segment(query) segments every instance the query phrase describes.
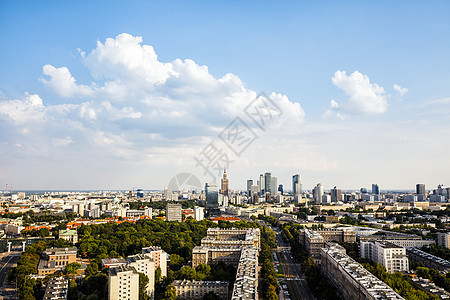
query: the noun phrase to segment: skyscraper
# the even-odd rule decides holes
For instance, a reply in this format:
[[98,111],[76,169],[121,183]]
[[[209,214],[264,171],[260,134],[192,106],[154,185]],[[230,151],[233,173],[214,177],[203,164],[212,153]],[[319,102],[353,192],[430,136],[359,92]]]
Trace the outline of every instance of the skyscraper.
[[265,192],[265,178],[263,174],[260,174],[259,186],[260,188],[260,193],[262,196]]
[[272,182],[271,178],[271,174],[270,172],[266,172],[264,175],[264,184],[265,182],[264,189],[264,193],[271,193],[271,186]]
[[250,196],[251,196],[251,190],[253,185],[253,181],[254,180],[250,179],[248,180],[247,181],[247,195]]
[[379,195],[380,193],[378,184],[372,184],[372,194],[374,194]]
[[292,191],[294,196],[297,195],[302,194],[302,189],[301,176],[297,174],[292,176]]
[[416,194],[421,195],[425,195],[425,184],[416,184]]
[[229,195],[229,179],[228,181],[226,170],[224,169],[223,177],[221,181],[221,194],[227,196]]
[[276,196],[278,193],[277,188],[278,186],[277,177],[271,177],[271,183],[270,192],[271,196]]
[[207,183],[205,184],[206,202],[206,208],[208,212],[212,212],[214,213],[219,208],[218,195],[218,188],[216,183]]
[[314,187],[313,192],[313,196],[314,202],[319,203],[323,202],[322,201],[322,197],[324,194],[323,187],[321,183],[319,183]]
[[181,222],[182,220],[182,205],[180,204],[172,204],[168,203],[167,205],[166,212],[166,220],[169,221],[177,221]]
[[331,192],[331,202],[336,202],[341,201],[342,197],[342,194],[341,189],[337,189],[336,186],[332,189],[331,188],[330,194]]
[[281,183],[278,187],[278,191],[279,191],[282,196],[284,192],[283,188],[283,186]]

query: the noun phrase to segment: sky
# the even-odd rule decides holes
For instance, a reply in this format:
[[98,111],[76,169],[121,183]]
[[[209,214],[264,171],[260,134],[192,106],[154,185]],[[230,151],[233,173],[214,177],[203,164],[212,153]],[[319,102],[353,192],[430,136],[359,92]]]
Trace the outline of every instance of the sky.
[[450,185],[450,1],[293,1],[199,1],[26,1],[0,0],[0,190],[12,185],[14,190],[39,189],[164,189],[179,173],[188,173],[198,178],[201,183],[219,181],[222,169],[226,167],[231,189],[244,189],[247,179],[257,180],[260,173],[271,172],[287,190],[292,189],[292,174],[301,174],[304,189],[310,190],[319,182],[326,188],[359,189],[377,182],[381,189],[413,189],[417,183],[425,183],[427,189]]

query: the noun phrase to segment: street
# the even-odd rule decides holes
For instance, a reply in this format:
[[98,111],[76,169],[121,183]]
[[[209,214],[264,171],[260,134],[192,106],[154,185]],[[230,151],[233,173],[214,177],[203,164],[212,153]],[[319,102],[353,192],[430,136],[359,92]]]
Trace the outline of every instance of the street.
[[14,284],[8,284],[7,280],[7,276],[9,271],[12,267],[16,266],[18,260],[22,252],[19,251],[15,252],[4,253],[0,254],[1,259],[0,262],[0,296],[4,299],[17,299],[17,292]]
[[279,231],[275,229],[276,237],[277,235],[278,246],[276,252],[278,253],[280,260],[280,265],[283,269],[285,277],[286,286],[288,286],[289,296],[284,294],[285,288],[282,294],[285,299],[300,299],[313,300],[315,299],[310,290],[308,286],[304,275],[301,271],[301,267],[299,263],[293,261],[291,250],[290,247],[286,245],[283,240]]

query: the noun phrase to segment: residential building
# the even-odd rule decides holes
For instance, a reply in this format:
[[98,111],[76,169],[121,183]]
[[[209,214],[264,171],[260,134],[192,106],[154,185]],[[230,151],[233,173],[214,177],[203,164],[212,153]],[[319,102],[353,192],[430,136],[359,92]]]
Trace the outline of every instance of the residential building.
[[127,266],[118,266],[116,267],[112,267],[109,269],[108,288],[108,300],[139,300],[139,274],[135,268]]
[[440,271],[444,271],[446,273],[450,272],[450,262],[446,260],[423,251],[416,248],[409,248],[411,249],[407,249],[407,254],[410,260],[419,263],[423,264],[426,267],[435,269]]
[[148,256],[146,256],[141,254],[138,254],[127,257],[127,265],[135,269],[138,273],[142,273],[148,277],[149,281],[146,288],[149,299],[154,299],[155,293],[155,262]]
[[441,246],[448,248],[450,248],[450,233],[446,232],[446,233],[439,232],[437,237],[438,245]]
[[228,300],[229,281],[200,281],[180,280],[176,280],[171,283],[175,287],[176,293],[176,299],[202,300],[205,295],[211,292],[213,292],[217,295],[220,300]]
[[43,300],[66,300],[67,298],[68,289],[69,283],[69,279],[65,277],[54,277],[49,279],[47,283]]
[[168,256],[166,252],[160,247],[156,246],[151,246],[146,248],[142,248],[142,253],[144,256],[148,256],[154,261],[155,265],[156,270],[159,266],[161,270],[161,277],[163,277],[167,276],[167,260]]
[[196,206],[194,208],[194,216],[195,220],[200,221],[204,219],[204,207]]
[[169,203],[167,204],[166,213],[166,220],[169,221],[176,221],[181,222],[182,220],[182,205],[180,204],[173,204]]
[[343,299],[362,300],[397,300],[404,299],[399,295],[390,287],[367,270],[360,264],[348,256],[342,248],[335,245],[329,246],[331,247],[321,249],[321,262],[320,266],[323,274],[327,277],[336,288]]
[[366,258],[383,265],[388,273],[401,272],[405,272],[409,271],[409,262],[406,253],[406,248],[384,241],[360,241],[360,255],[362,258]]

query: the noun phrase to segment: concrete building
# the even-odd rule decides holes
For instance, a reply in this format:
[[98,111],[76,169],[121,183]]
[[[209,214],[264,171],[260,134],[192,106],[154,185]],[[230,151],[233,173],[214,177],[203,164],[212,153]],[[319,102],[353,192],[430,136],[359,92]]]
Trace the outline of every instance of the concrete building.
[[271,174],[270,172],[266,172],[264,175],[264,194],[269,193],[270,195],[271,191],[271,185],[272,181],[271,178]]
[[405,272],[409,271],[409,263],[408,258],[406,254],[406,248],[384,241],[371,241],[367,242],[361,241],[360,244],[360,255],[362,258],[366,258],[383,265],[388,273],[401,272]]
[[145,256],[141,254],[138,254],[127,257],[127,265],[135,269],[138,273],[142,273],[148,277],[149,281],[146,288],[149,299],[154,299],[155,293],[155,264],[153,260],[149,256]]
[[58,235],[59,239],[61,239],[69,241],[73,243],[74,244],[78,242],[78,236],[76,228],[75,230],[68,229],[66,230],[60,230]]
[[68,264],[72,263],[76,261],[77,248],[73,247],[74,248],[51,248],[44,251],[37,267],[38,275],[47,275],[55,273],[57,271],[61,270]]
[[437,270],[447,272],[445,273],[450,272],[450,262],[446,260],[423,251],[416,248],[410,248],[412,249],[407,249],[407,254],[410,260],[418,263],[422,263],[425,267],[432,268]]
[[447,233],[443,233],[439,232],[437,238],[438,245],[441,246],[448,248],[450,248],[450,233],[446,232]]
[[155,246],[151,246],[151,247],[144,248],[142,249],[142,253],[144,256],[148,256],[154,261],[155,265],[155,271],[159,266],[161,270],[161,277],[163,277],[167,276],[167,253],[160,247]]
[[378,195],[380,194],[380,190],[378,184],[372,184],[372,194]]
[[277,177],[271,177],[271,182],[270,195],[273,197],[277,195],[278,193],[278,182]]
[[67,298],[68,289],[69,283],[69,279],[64,277],[52,277],[54,278],[50,278],[46,286],[45,293],[43,299],[44,300],[66,300]]
[[219,208],[218,189],[218,188],[216,183],[207,183],[205,184],[206,204],[206,210],[210,213],[217,213]]
[[[313,192],[313,199],[315,203],[320,203],[322,202],[322,198],[324,194],[324,192],[323,187],[321,183],[319,183],[314,187]],[[331,196],[330,198],[330,203],[331,201]]]
[[231,300],[258,300],[258,249],[255,247],[243,247],[242,249],[238,267],[237,269],[237,273],[233,289]]
[[128,265],[126,259],[120,257],[118,258],[110,258],[102,259],[102,267],[104,268],[108,268],[122,266]]
[[117,267],[113,267],[109,269],[108,288],[108,299],[111,300],[139,300],[139,274],[136,269],[131,267],[125,266],[119,266]]
[[247,196],[251,196],[252,195],[252,191],[253,181],[254,180],[250,179],[248,180],[247,181],[247,187],[246,192],[247,190]]
[[391,288],[364,268],[363,266],[345,254],[341,247],[333,246],[321,249],[321,264],[320,264],[322,272],[333,284],[341,295],[343,299],[362,300],[396,300],[404,299]]
[[166,209],[166,220],[169,221],[176,221],[181,222],[182,220],[182,205],[180,204],[172,204],[168,203]]
[[200,221],[204,219],[204,207],[196,206],[194,208],[194,216],[195,220]]
[[419,195],[425,195],[425,184],[416,184],[416,194]]
[[341,189],[337,189],[336,186],[334,188],[330,190],[331,198],[331,202],[335,203],[342,200],[342,193]]
[[176,280],[171,284],[175,287],[176,293],[176,299],[202,300],[205,295],[211,292],[213,292],[217,295],[220,300],[228,300],[229,281],[200,281],[180,280]]
[[301,176],[298,174],[294,174],[292,178],[292,190],[294,197],[302,194],[302,189]]

